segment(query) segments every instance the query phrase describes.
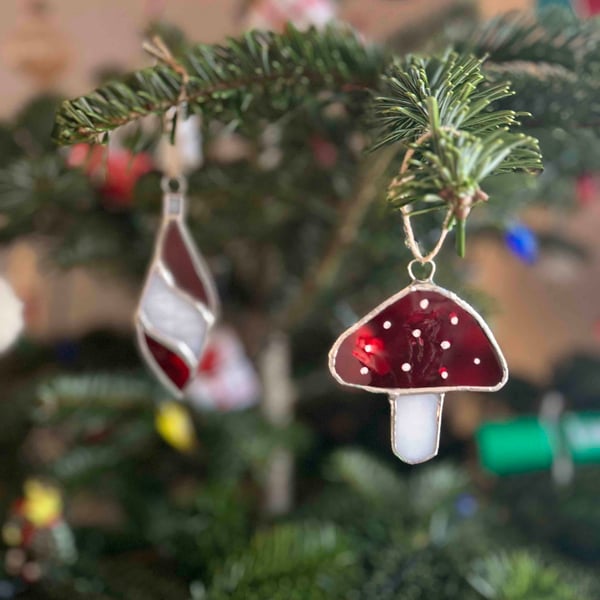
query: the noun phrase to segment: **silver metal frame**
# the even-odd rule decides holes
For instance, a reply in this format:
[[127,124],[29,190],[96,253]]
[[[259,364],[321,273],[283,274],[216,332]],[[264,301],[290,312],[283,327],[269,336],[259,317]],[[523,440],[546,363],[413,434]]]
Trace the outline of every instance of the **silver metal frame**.
[[[163,185],[163,216],[154,249],[154,253],[148,269],[145,282],[134,317],[138,347],[147,364],[160,382],[179,399],[185,395],[186,386],[182,389],[177,388],[165,374],[154,358],[143,337],[146,332],[167,348],[179,355],[184,361],[192,374],[196,372],[200,361],[193,354],[186,344],[177,340],[168,339],[149,323],[140,303],[145,296],[154,272],[163,276],[167,284],[175,294],[195,307],[207,321],[207,335],[219,316],[220,309],[216,287],[208,266],[198,251],[185,224],[186,200],[184,194],[185,188],[182,184],[178,192],[170,192]],[[200,279],[204,282],[208,301],[208,306],[192,297],[184,290],[178,288],[171,273],[161,259],[162,250],[167,229],[172,222],[176,223],[192,262]],[[180,210],[174,213],[170,211],[170,200],[175,197],[180,201]],[[191,376],[188,385],[194,380]]]
[[[331,374],[340,384],[372,392],[393,395],[405,395],[432,392],[433,393],[443,393],[451,391],[496,391],[503,387],[508,379],[508,367],[503,354],[489,327],[472,306],[452,292],[433,283],[430,276],[429,280],[414,280],[406,287],[377,306],[355,324],[341,334],[333,345],[329,353],[328,363]],[[388,306],[414,291],[434,291],[450,299],[475,318],[487,336],[498,358],[502,368],[502,380],[496,385],[491,387],[483,386],[441,386],[422,388],[393,388],[385,389],[348,383],[344,381],[337,375],[334,366],[337,353],[344,339],[356,331],[380,312]]]

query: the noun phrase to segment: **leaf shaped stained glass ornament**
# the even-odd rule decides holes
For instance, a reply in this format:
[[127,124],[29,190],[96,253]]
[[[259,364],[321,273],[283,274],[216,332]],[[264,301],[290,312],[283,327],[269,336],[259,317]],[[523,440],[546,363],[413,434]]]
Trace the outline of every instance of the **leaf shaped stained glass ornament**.
[[430,280],[415,280],[407,287],[378,306],[340,336],[331,349],[329,359],[330,370],[337,381],[345,385],[370,391],[389,394],[392,414],[392,447],[395,454],[407,463],[422,463],[436,455],[438,450],[443,400],[446,392],[462,390],[481,391],[494,391],[503,386],[508,376],[506,362],[491,332],[482,318],[471,306],[455,294],[436,285]]
[[136,325],[138,344],[145,361],[165,387],[176,396],[182,396],[195,376],[207,341],[208,334],[218,315],[218,301],[215,286],[207,265],[197,250],[185,224],[185,198],[182,192],[165,192],[162,223],[158,234],[154,256],[150,266],[136,314]]

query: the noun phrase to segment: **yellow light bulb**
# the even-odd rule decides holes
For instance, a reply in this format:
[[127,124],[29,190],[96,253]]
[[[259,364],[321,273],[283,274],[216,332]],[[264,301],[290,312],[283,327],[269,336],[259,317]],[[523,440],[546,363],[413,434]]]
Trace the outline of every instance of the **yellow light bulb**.
[[179,402],[165,402],[159,406],[155,418],[155,426],[157,431],[166,442],[179,451],[185,453],[192,451],[196,447],[197,441],[193,424],[188,412]]

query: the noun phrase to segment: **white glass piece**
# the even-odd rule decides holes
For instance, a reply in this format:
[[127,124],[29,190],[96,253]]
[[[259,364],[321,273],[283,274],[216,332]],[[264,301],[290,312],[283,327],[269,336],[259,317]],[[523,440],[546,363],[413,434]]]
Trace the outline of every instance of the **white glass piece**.
[[140,305],[141,312],[148,324],[156,331],[166,338],[183,343],[198,357],[203,349],[208,327],[206,320],[199,309],[192,303],[187,300],[172,287],[168,283],[160,272],[155,269],[151,274]]
[[391,429],[392,449],[395,455],[405,462],[411,464],[424,462],[434,457],[438,451],[444,393],[421,393],[423,394],[399,395],[390,395],[391,413]]

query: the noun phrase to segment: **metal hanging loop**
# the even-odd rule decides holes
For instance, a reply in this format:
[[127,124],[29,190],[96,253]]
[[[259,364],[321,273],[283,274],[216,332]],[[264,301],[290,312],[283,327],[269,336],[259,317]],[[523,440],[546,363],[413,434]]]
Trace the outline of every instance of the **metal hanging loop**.
[[[432,260],[422,261],[416,258],[408,263],[407,269],[410,276],[413,282],[432,283],[436,270],[436,263]],[[422,268],[429,268],[429,274],[425,277],[417,277],[414,272],[414,266],[418,264]]]
[[161,189],[163,193],[163,219],[176,219],[184,220],[186,213],[186,203],[187,181],[186,177],[182,175],[175,177],[171,177],[166,175],[161,178]]
[[188,187],[187,179],[184,175],[180,175],[175,177],[165,175],[161,179],[161,189],[164,194],[186,194]]

